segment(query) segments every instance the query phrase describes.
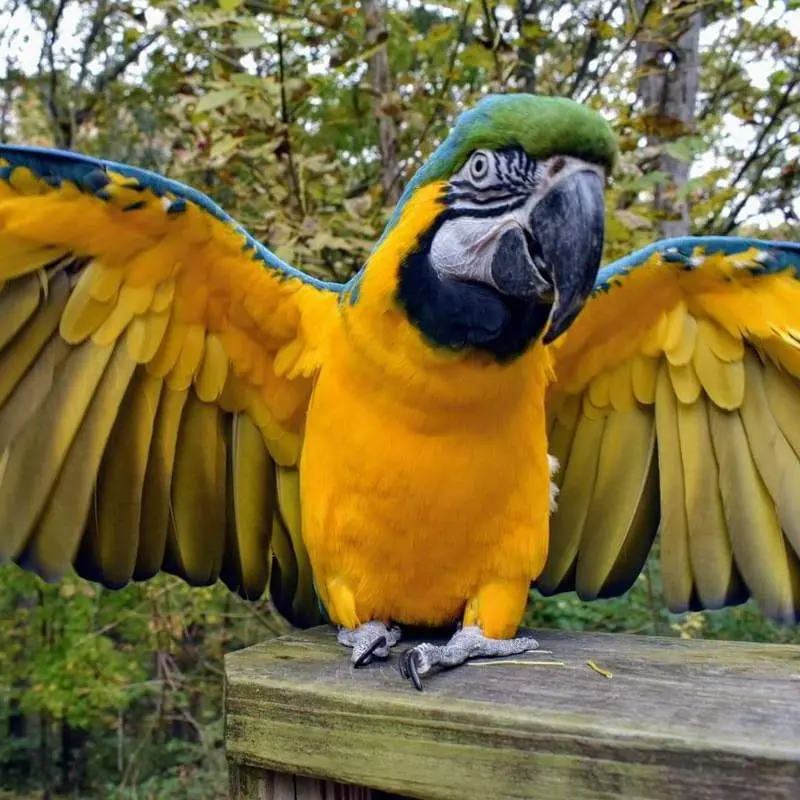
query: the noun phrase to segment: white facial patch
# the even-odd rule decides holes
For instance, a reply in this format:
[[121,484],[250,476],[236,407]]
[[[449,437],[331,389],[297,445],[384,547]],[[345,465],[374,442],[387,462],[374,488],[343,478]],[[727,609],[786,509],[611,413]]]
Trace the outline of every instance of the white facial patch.
[[441,275],[446,275],[456,278],[491,283],[491,273],[492,261],[497,244],[503,233],[510,228],[522,228],[516,211],[500,217],[480,217],[462,216],[445,222],[434,237],[429,254],[429,261],[434,270]]

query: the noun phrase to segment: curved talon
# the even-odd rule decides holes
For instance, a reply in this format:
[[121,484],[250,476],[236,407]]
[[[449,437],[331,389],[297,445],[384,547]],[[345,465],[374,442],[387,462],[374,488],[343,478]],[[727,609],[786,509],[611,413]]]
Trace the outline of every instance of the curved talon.
[[417,670],[416,661],[416,655],[414,654],[409,660],[409,665],[410,677],[416,689],[421,692],[423,688],[422,682]]
[[417,654],[414,648],[410,648],[401,655],[399,663],[400,672],[402,677],[410,680],[418,691],[423,691],[423,687],[417,666]]
[[409,676],[406,664],[409,652],[412,647],[400,654],[398,662],[398,669],[402,678],[407,679]]
[[378,636],[369,646],[353,663],[355,668],[358,668],[366,665],[371,662],[373,655],[377,649],[386,646],[387,642],[386,636]]
[[397,626],[387,627],[385,622],[373,620],[360,625],[355,629],[340,628],[337,635],[337,639],[339,643],[352,649],[351,659],[354,667],[359,668],[379,659],[383,660],[389,657],[391,648],[401,639],[401,629]]
[[477,626],[466,626],[459,629],[446,644],[421,643],[409,648],[402,653],[399,662],[399,670],[402,677],[412,682],[417,690],[422,691],[423,687],[421,677],[433,671],[438,671],[455,667],[475,658],[489,658],[506,657],[537,649],[539,645],[537,641],[528,635],[524,635],[511,639],[491,639],[486,637]]

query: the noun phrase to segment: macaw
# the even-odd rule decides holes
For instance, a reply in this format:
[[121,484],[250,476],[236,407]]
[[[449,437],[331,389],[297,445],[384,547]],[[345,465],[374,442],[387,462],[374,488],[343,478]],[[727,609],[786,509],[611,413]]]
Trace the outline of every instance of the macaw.
[[[518,94],[488,97],[459,117],[451,133],[414,175],[363,269],[345,285],[320,281],[284,263],[198,191],[143,170],[65,152],[16,146],[0,146],[0,555],[55,581],[69,569],[112,588],[168,571],[197,586],[221,580],[248,599],[269,592],[280,612],[297,625],[317,624],[322,608],[358,666],[387,656],[400,637],[399,625],[460,625],[446,645],[418,644],[400,655],[400,673],[421,689],[421,675],[480,656],[503,656],[536,648],[535,639],[518,631],[532,582],[545,594],[575,589],[583,599],[623,594],[641,571],[659,526],[666,601],[671,609],[718,608],[754,596],[769,616],[792,623],[800,611],[800,281],[800,245],[723,238],[662,241],[600,270],[604,223],[604,186],[617,158],[615,138],[601,115],[569,100]],[[555,462],[559,509],[550,522]]]

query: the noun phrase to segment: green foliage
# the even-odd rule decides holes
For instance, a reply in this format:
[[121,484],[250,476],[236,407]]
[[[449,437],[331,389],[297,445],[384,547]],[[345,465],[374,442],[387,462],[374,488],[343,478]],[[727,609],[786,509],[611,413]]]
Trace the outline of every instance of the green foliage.
[[273,635],[262,618],[259,606],[247,605],[220,586],[193,590],[176,579],[165,576],[111,592],[69,575],[60,585],[49,585],[13,566],[0,568],[0,675],[0,724],[13,735],[0,737],[0,786],[93,787],[98,796],[123,798],[168,796],[188,799],[226,796],[221,724],[223,653]]
[[[363,263],[390,214],[387,187],[402,187],[447,133],[457,114],[489,92],[522,90],[577,99],[604,114],[618,137],[622,157],[609,184],[606,258],[618,257],[658,236],[657,191],[687,202],[694,233],[729,232],[797,238],[799,75],[796,2],[619,3],[606,1],[389,3],[380,19],[369,21],[362,5],[322,0],[119,0],[0,0],[0,139],[76,149],[160,171],[207,192],[283,258],[317,275],[345,279]],[[0,569],[0,785],[17,797],[58,789],[76,796],[120,798],[212,798],[226,795],[220,716],[222,653],[269,636],[258,606],[248,606],[219,587],[194,591],[167,577],[112,593],[71,577],[58,586],[47,586],[13,566]],[[570,595],[532,600],[528,622],[535,626],[798,642],[798,631],[766,623],[750,603],[724,612],[672,616],[663,611],[656,558],[626,597],[587,604]],[[637,40],[668,40],[680,20],[700,9],[705,13],[699,72],[700,93],[693,131],[641,107],[635,52]],[[380,122],[389,120],[397,166],[382,158]],[[663,156],[693,167],[688,182],[677,186]],[[375,88],[374,65],[385,52],[391,79],[388,88]]]
[[[783,626],[765,619],[752,600],[741,606],[710,612],[692,612],[680,615],[667,613],[662,596],[651,588],[649,574],[643,574],[624,597],[583,602],[573,592],[544,599],[534,593],[524,624],[532,628],[551,628],[576,631],[597,631],[697,638],[800,644],[800,628]],[[650,568],[658,569],[656,560]]]
[[532,628],[543,627],[570,630],[585,630],[665,636],[800,644],[800,626],[791,627],[777,624],[764,618],[752,600],[736,607],[713,611],[673,614],[668,611],[662,589],[659,542],[657,538],[653,550],[643,571],[625,595],[620,597],[583,602],[575,593],[567,593],[545,598],[533,590],[525,622]]

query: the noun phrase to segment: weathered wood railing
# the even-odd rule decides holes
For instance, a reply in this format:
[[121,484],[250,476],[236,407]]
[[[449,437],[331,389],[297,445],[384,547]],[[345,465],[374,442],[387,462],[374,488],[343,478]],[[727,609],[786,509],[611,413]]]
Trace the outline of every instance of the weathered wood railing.
[[[228,655],[226,662],[226,742],[233,800],[318,800],[386,797],[385,792],[413,798],[543,798],[547,800],[595,800],[615,798],[642,800],[762,800],[766,798],[800,798],[800,647],[670,639],[618,635],[542,632],[538,637],[544,651],[515,658],[512,663],[467,666],[426,679],[424,693],[417,693],[396,671],[396,655],[387,663],[355,671],[328,628],[284,637]],[[609,678],[591,668],[589,661],[611,674]]]

